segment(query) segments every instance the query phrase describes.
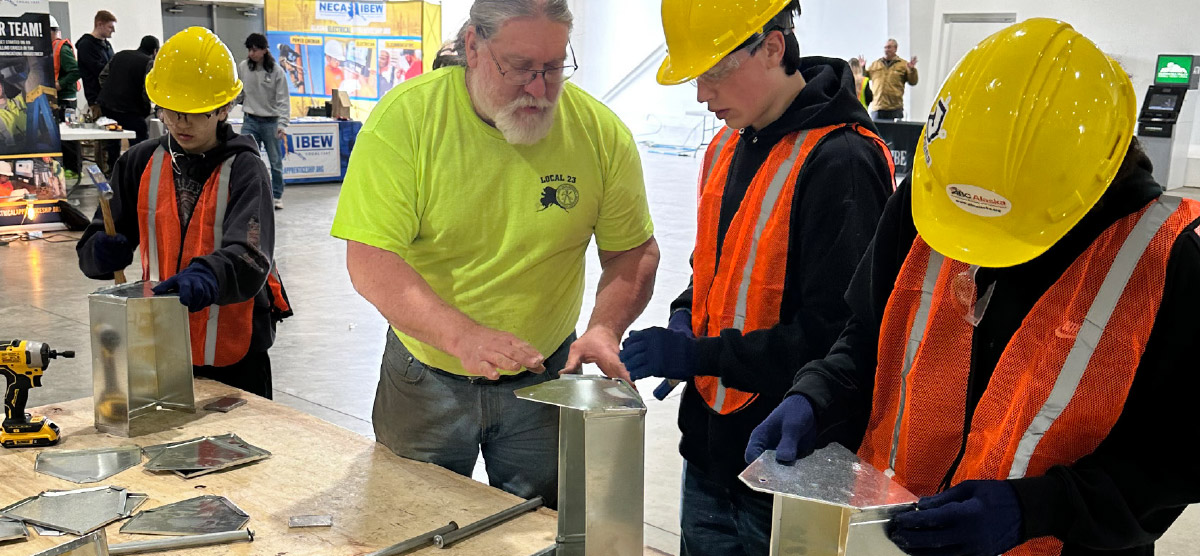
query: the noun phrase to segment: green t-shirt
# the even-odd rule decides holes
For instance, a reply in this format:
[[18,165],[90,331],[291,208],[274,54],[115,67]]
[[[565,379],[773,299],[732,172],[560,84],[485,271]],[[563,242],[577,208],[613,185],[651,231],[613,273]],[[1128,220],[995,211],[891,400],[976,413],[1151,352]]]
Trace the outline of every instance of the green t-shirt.
[[[420,274],[443,300],[484,326],[513,333],[548,357],[574,329],[583,303],[585,250],[594,233],[599,250],[625,251],[645,243],[653,234],[638,151],[629,131],[609,109],[571,83],[564,85],[551,133],[536,145],[512,145],[474,113],[466,87],[464,69],[452,66],[406,82],[389,92],[372,112],[356,140],[330,234],[397,253]],[[457,358],[396,331],[405,346],[423,363],[454,373],[466,374]]]

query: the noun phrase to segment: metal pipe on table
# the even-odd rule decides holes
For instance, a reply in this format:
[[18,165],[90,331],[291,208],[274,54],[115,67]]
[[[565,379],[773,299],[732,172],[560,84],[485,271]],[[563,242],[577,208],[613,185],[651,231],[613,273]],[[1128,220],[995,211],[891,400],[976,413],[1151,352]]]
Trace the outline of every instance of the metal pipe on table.
[[435,538],[453,531],[458,530],[457,522],[451,521],[448,524],[442,527],[422,534],[386,548],[371,553],[365,556],[394,556],[423,547],[434,542]]
[[482,519],[446,534],[434,536],[434,545],[444,549],[457,542],[486,530],[542,506],[543,498],[539,496]]
[[240,542],[253,542],[254,534],[252,530],[242,530],[175,537],[160,540],[140,541],[110,545],[107,553],[112,556],[153,552],[158,552]]

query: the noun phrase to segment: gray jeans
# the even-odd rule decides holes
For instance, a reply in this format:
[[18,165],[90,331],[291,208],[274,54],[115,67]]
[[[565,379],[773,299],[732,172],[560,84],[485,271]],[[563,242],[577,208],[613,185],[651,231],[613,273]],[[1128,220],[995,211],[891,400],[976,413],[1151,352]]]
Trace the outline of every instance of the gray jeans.
[[541,495],[549,508],[556,508],[558,475],[558,407],[517,399],[513,391],[555,379],[565,364],[574,333],[544,362],[547,370],[544,374],[525,373],[496,383],[456,376],[432,368],[415,359],[392,331],[388,330],[380,377],[372,417],[377,440],[399,456],[435,464],[466,476],[471,475],[481,449],[491,485],[526,499]]

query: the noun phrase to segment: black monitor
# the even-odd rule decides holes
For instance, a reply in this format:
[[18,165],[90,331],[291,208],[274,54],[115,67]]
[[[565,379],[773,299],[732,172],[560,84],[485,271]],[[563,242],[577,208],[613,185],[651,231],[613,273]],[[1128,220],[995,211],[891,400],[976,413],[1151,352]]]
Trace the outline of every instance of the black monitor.
[[1176,121],[1182,108],[1187,89],[1187,85],[1152,85],[1147,90],[1143,103],[1140,116],[1141,120],[1170,121]]

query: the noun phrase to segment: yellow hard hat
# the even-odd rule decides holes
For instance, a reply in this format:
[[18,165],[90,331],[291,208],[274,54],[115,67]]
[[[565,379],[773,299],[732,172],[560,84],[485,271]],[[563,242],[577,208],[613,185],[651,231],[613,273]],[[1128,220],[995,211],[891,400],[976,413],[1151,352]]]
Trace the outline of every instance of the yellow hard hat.
[[167,109],[184,113],[204,113],[217,109],[235,99],[244,87],[237,75],[235,61],[228,47],[211,30],[200,27],[189,27],[168,39],[161,47],[145,80],[147,95],[154,104]]
[[963,57],[942,86],[919,141],[912,176],[912,214],[918,232],[931,248],[950,258],[983,267],[1008,267],[1024,263],[1042,254],[1066,235],[1100,199],[1119,169],[1133,135],[1136,113],[1135,93],[1130,78],[1091,41],[1065,23],[1049,19],[1029,19],[991,35]]
[[788,6],[791,0],[712,0],[708,2],[696,2],[692,0],[662,0],[662,19],[668,52],[658,71],[657,79],[660,84],[671,85],[682,83],[700,76],[753,35],[762,31],[764,26]]

